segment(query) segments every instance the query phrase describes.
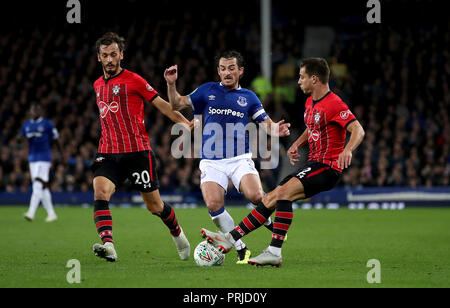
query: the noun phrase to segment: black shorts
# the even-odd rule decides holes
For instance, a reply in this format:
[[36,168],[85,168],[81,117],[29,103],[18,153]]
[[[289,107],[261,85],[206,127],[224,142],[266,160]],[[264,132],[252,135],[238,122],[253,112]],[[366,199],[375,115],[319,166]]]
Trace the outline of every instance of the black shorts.
[[280,182],[279,187],[286,183],[292,178],[294,177],[300,180],[304,187],[305,198],[309,198],[321,192],[329,190],[333,188],[337,184],[341,177],[342,173],[338,171],[333,169],[328,165],[321,163],[313,161],[308,161],[301,165],[301,166],[296,172],[291,174],[285,178]]
[[133,188],[141,192],[151,192],[159,188],[159,183],[156,171],[156,159],[153,151],[142,151],[138,152],[114,154],[107,154],[97,153],[92,166],[92,170],[94,173],[94,178],[100,176],[106,177],[114,183],[118,187],[127,179],[129,179]]

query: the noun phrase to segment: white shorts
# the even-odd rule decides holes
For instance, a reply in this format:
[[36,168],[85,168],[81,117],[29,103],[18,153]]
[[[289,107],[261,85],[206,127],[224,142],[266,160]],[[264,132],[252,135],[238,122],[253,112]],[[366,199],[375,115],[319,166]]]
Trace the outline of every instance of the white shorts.
[[30,169],[30,173],[32,181],[33,181],[37,178],[41,178],[44,182],[48,182],[49,180],[49,175],[51,164],[50,162],[38,161],[40,162],[33,162],[29,163]]
[[258,171],[256,170],[255,165],[250,155],[242,155],[230,159],[210,160],[205,159],[201,160],[199,166],[201,173],[201,184],[208,182],[214,182],[218,184],[227,191],[229,179],[230,179],[237,190],[240,191],[239,188],[241,180],[244,175],[251,174],[259,175]]

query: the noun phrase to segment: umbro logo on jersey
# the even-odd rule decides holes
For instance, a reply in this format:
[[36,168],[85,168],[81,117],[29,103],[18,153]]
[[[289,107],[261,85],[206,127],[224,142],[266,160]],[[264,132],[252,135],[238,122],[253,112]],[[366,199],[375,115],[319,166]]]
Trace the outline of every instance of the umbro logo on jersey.
[[97,157],[95,161],[97,162],[101,162],[106,159],[103,157],[98,157],[98,159]]
[[217,96],[211,95],[208,97],[210,101],[212,101],[216,99],[216,97]]
[[119,108],[119,104],[117,102],[113,101],[110,105],[108,105],[104,102],[100,102],[99,105],[100,114],[101,118],[105,118],[109,111],[113,112],[114,113],[118,112]]

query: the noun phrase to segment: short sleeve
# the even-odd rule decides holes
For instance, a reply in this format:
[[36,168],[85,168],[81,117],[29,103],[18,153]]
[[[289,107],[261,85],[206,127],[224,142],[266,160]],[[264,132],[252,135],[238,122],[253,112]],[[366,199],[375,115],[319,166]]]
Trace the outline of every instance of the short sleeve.
[[252,93],[249,98],[250,98],[249,116],[253,121],[258,122],[256,123],[262,122],[269,118],[268,114],[265,111],[260,100],[259,99],[256,95],[256,94]]
[[335,108],[333,108],[332,113],[331,122],[335,122],[337,123],[341,126],[345,128],[352,122],[356,120],[356,118],[345,103],[341,101],[336,104]]
[[51,138],[54,139],[54,140],[59,138],[59,134],[57,129],[54,125],[52,121],[48,121],[48,128]]
[[158,96],[158,92],[144,79],[142,77],[138,76],[136,80],[137,86],[137,92],[145,99],[149,102],[151,102]]
[[194,114],[202,114],[205,107],[206,106],[205,93],[207,89],[211,85],[208,83],[200,86],[196,89],[190,94],[188,96],[189,100],[194,111]]
[[25,129],[26,123],[24,123],[21,128],[19,135],[22,136],[26,136],[26,132]]

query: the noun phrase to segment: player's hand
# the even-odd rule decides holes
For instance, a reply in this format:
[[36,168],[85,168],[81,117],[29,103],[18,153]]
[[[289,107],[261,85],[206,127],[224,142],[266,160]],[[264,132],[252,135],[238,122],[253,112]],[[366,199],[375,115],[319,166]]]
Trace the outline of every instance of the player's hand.
[[164,77],[169,85],[173,85],[177,79],[178,77],[177,65],[174,65],[165,70],[164,75]]
[[200,121],[196,118],[190,121],[188,127],[189,125],[189,130],[191,131],[198,127],[200,125]]
[[343,169],[347,168],[351,165],[352,155],[351,151],[343,149],[345,150],[340,154],[338,158],[337,163],[338,168]]
[[282,120],[275,124],[279,125],[278,126],[278,136],[281,137],[285,137],[290,135],[290,131],[289,129],[291,125],[289,124],[291,123],[285,123],[284,124],[285,120]]
[[298,152],[298,148],[294,143],[288,150],[288,156],[290,160],[290,163],[293,165],[299,161],[300,156]]

